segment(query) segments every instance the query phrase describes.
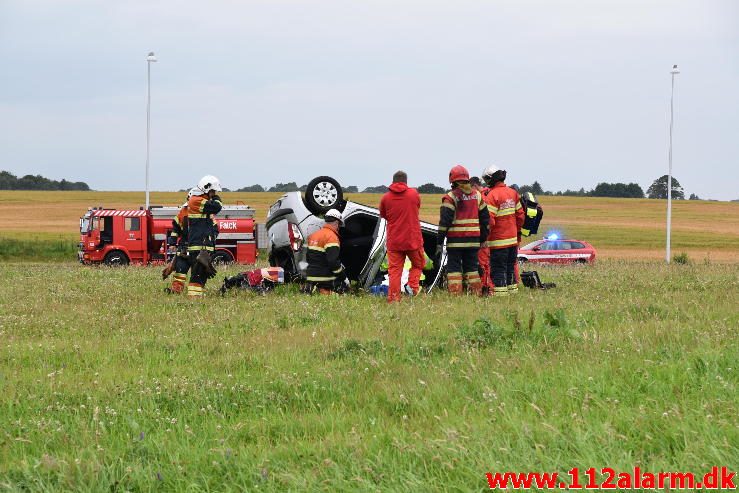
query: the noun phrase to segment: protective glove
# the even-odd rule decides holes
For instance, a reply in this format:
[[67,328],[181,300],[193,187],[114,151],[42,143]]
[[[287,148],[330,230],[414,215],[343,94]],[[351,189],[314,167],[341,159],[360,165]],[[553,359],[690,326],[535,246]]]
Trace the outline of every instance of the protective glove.
[[175,246],[177,243],[177,237],[175,236],[168,236],[167,239],[167,245],[170,246]]
[[217,194],[213,196],[212,200],[219,201],[217,202],[222,202],[222,201],[219,195],[217,195]]

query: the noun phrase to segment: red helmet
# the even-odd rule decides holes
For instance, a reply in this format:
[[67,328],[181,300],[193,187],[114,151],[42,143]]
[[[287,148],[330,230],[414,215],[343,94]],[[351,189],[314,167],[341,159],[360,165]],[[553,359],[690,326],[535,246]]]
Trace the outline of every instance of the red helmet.
[[469,173],[467,169],[461,165],[456,165],[450,170],[449,177],[449,182],[452,183],[459,181],[469,181],[470,179]]

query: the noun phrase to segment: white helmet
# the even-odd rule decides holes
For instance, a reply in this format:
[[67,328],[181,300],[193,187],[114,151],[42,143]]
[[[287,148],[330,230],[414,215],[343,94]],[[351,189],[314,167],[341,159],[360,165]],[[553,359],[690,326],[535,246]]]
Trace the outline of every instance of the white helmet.
[[325,213],[324,218],[325,219],[329,218],[333,218],[339,221],[340,225],[343,225],[343,217],[341,212],[336,209],[331,209]]
[[496,181],[504,180],[506,176],[506,171],[494,165],[490,165],[483,171],[482,176],[483,180],[490,185],[494,181],[493,179],[495,175]]
[[212,175],[205,175],[198,183],[198,187],[203,193],[207,193],[211,190],[215,190],[217,192],[221,192],[222,188],[220,182],[218,178]]

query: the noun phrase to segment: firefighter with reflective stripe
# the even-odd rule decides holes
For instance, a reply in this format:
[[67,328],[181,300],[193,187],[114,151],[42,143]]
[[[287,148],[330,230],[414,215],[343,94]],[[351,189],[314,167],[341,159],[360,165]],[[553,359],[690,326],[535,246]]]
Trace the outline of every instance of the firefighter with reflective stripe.
[[516,293],[518,289],[515,273],[515,266],[517,259],[518,244],[520,240],[520,232],[524,219],[524,213],[518,193],[513,189],[505,185],[506,171],[491,165],[483,173],[483,179],[491,189],[485,198],[490,214],[490,229],[486,243],[490,250],[490,258],[491,270],[494,287],[494,295],[501,296]]
[[447,255],[447,280],[449,292],[456,295],[463,293],[463,286],[465,282],[469,293],[481,294],[481,284],[478,269],[478,253],[487,235],[489,217],[487,208],[480,192],[472,189],[468,171],[461,164],[452,168],[449,174],[449,179],[453,189],[443,197],[440,214],[437,255],[440,255],[444,240],[446,239]]
[[337,291],[346,278],[346,273],[340,259],[340,240],[338,232],[343,220],[341,212],[335,209],[331,209],[324,215],[325,225],[321,229],[309,236],[307,258],[308,263],[306,280],[311,293],[316,290],[323,295],[329,295]]
[[167,244],[174,252],[174,273],[172,282],[170,287],[165,289],[167,293],[178,294],[183,293],[187,279],[187,273],[191,267],[187,251],[188,225],[188,203],[190,198],[195,194],[200,193],[197,188],[193,188],[188,193],[187,200],[182,206],[179,212],[172,221],[172,229],[167,238]]
[[[206,175],[199,182],[195,194],[188,200],[188,243],[187,248],[191,270],[190,282],[187,291],[188,296],[194,298],[204,296],[204,287],[209,276],[208,268],[209,256],[199,256],[203,251],[209,253],[214,252],[216,231],[214,224],[213,216],[222,210],[222,202],[217,193],[222,190],[220,182],[215,176]],[[199,257],[205,261],[198,261]]]
[[[481,294],[484,296],[491,294],[493,290],[493,286],[490,267],[490,251],[485,242],[478,251],[478,269],[481,279]],[[491,190],[486,186],[484,186],[479,177],[475,176],[470,179],[472,188],[480,192],[484,200],[486,195]]]

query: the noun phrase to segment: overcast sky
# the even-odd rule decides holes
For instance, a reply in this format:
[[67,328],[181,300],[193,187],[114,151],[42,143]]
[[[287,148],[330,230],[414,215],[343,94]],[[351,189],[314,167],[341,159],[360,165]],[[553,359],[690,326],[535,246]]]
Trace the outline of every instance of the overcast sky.
[[146,54],[155,51],[159,61],[152,65],[151,181],[153,190],[174,190],[192,186],[204,173],[216,174],[227,188],[292,181],[302,184],[323,173],[359,187],[388,183],[394,170],[405,169],[413,186],[428,182],[444,184],[452,164],[463,163],[476,175],[490,163],[508,169],[509,183],[540,181],[546,190],[591,188],[599,181],[637,182],[645,188],[667,170],[671,65],[680,65],[675,94],[674,173],[687,192],[718,199],[739,199],[739,0],[542,0],[352,1],[348,0],[176,1],[0,0],[0,170],[85,181],[100,190],[144,190],[146,110]]

